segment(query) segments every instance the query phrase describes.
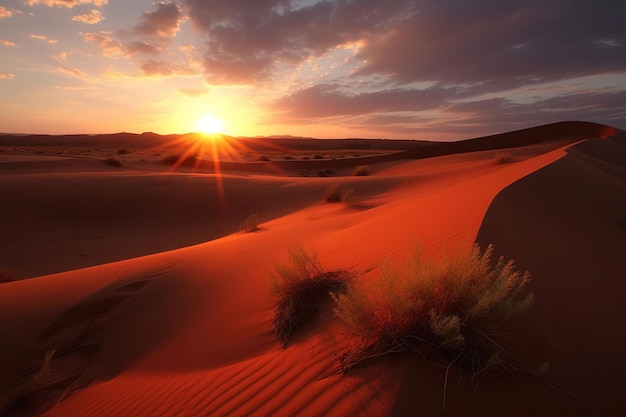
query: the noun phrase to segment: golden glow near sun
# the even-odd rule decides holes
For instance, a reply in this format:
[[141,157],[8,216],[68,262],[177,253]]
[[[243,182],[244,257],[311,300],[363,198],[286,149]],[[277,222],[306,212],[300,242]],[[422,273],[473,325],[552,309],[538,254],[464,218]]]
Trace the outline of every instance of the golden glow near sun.
[[223,133],[224,127],[224,123],[220,120],[213,117],[207,115],[198,120],[196,124],[196,131],[202,132],[208,134],[214,134]]

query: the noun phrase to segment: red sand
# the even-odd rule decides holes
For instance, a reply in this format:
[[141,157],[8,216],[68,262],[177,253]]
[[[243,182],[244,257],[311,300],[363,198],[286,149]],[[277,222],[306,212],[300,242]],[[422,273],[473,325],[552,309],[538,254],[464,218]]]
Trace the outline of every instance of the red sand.
[[[626,347],[623,304],[624,250],[624,226],[604,220],[624,221],[624,179],[618,176],[623,170],[602,148],[625,145],[605,138],[594,152],[579,156],[563,142],[546,142],[508,150],[516,162],[498,165],[491,150],[371,166],[374,176],[340,178],[343,184],[355,187],[355,207],[320,202],[321,190],[338,178],[307,178],[229,173],[223,178],[224,197],[219,197],[215,174],[167,174],[105,170],[77,176],[75,172],[42,175],[17,171],[4,175],[3,193],[26,188],[38,202],[56,180],[68,185],[65,196],[38,211],[9,204],[6,214],[38,221],[23,233],[25,240],[45,229],[49,239],[13,254],[19,270],[28,277],[45,268],[67,272],[0,284],[0,339],[12,342],[0,344],[0,388],[5,390],[55,346],[62,352],[52,371],[84,370],[76,384],[68,389],[69,396],[49,410],[45,416],[103,416],[436,415],[441,407],[444,370],[412,358],[382,362],[347,376],[332,375],[341,341],[330,316],[283,351],[272,333],[272,305],[268,272],[274,263],[286,260],[288,248],[299,245],[316,250],[325,266],[360,270],[364,278],[374,278],[382,261],[403,259],[418,241],[427,257],[438,256],[442,250],[466,249],[474,242],[495,243],[497,251],[533,272],[537,307],[512,325],[512,349],[534,364],[551,362],[546,378],[560,390],[500,374],[484,381],[475,393],[470,381],[451,374],[445,415],[600,415],[624,415],[626,409],[618,396],[625,363],[619,355]],[[65,234],[60,202],[80,206],[86,215],[77,231],[90,222],[89,212],[106,219],[93,246],[88,246],[89,237],[82,237],[88,251],[87,264],[132,258],[82,269],[75,256],[53,256],[38,252],[42,248],[69,251],[80,237]],[[219,237],[221,231],[235,232],[238,222],[257,206],[265,222],[258,233],[229,235],[193,246],[145,256],[139,255]],[[97,354],[91,357],[87,348],[64,355],[63,346],[87,340],[97,340]],[[202,220],[202,215],[220,219],[220,205],[228,215],[222,230]],[[593,197],[602,222],[576,205]],[[164,223],[168,216],[177,216],[173,227]],[[163,189],[168,198],[161,198],[151,187]],[[587,178],[591,185],[575,186]],[[597,167],[611,164],[609,171]]]

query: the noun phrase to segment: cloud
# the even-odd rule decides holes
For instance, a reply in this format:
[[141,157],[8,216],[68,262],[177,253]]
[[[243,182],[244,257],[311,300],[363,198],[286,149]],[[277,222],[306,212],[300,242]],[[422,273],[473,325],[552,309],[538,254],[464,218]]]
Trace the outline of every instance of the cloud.
[[299,91],[277,100],[272,104],[271,108],[279,113],[280,122],[290,122],[295,123],[306,119],[310,119],[376,113],[411,111],[422,111],[443,106],[451,99],[463,94],[461,89],[434,86],[426,89],[405,89],[399,88],[366,93],[350,94],[339,91],[335,85],[317,85]]
[[11,73],[0,73],[0,79],[11,79],[15,77],[15,75]]
[[104,56],[111,58],[116,58],[126,54],[126,50],[123,44],[114,37],[112,36],[111,32],[105,31],[98,32],[92,32],[82,33],[83,38],[86,42],[90,42],[94,43],[100,47]]
[[497,90],[533,83],[612,71],[626,71],[626,26],[622,23],[626,12],[626,2],[612,1],[600,7],[583,0],[555,0],[547,4],[543,1],[505,2],[498,0],[482,0],[477,4],[459,0],[440,2],[429,0],[395,0],[312,1],[266,0],[251,2],[243,0],[182,0],[193,26],[205,36],[204,65],[207,79],[214,82],[251,83],[273,76],[280,63],[297,64],[349,42],[359,42],[362,46],[354,57],[362,64],[354,76],[381,75],[396,83],[428,81],[451,84],[489,84],[484,87]]
[[99,10],[93,9],[88,12],[88,13],[80,15],[73,16],[71,20],[89,24],[95,24],[105,19],[102,15]]
[[75,68],[67,67],[58,67],[57,69],[59,72],[67,74],[72,76],[75,77],[83,79],[87,79],[91,78],[84,72],[79,69]]
[[54,39],[51,39],[44,35],[32,34],[31,33],[30,38],[38,40],[44,41],[50,44],[54,44],[58,43],[58,40]]
[[65,62],[68,54],[67,52],[60,52],[59,54],[50,56],[51,58],[58,62]]
[[25,0],[25,3],[30,6],[39,5],[44,5],[50,7],[61,7],[72,8],[79,5],[84,4],[90,4],[96,7],[101,7],[108,4],[108,0]]
[[131,37],[135,39],[126,42],[125,51],[130,56],[137,54],[150,55],[156,54],[166,49],[171,43],[173,39],[180,30],[180,24],[185,18],[183,11],[176,3],[166,3],[160,2],[152,4],[156,8],[154,11],[144,12],[139,23],[128,31],[121,31],[121,37]]
[[126,47],[127,52],[132,55],[137,54],[156,54],[162,50],[164,46],[156,45],[145,42],[139,41],[129,43]]
[[206,38],[204,53],[204,66],[207,79],[212,82],[235,83],[253,83],[261,79],[269,78],[280,63],[296,64],[312,57],[319,56],[343,44],[379,36],[385,32],[387,27],[404,15],[414,2],[405,0],[387,2],[373,0],[308,2],[302,7],[293,6],[296,2],[285,0],[266,0],[251,2],[243,0],[183,0],[191,22]]
[[173,38],[180,29],[179,25],[184,16],[179,6],[175,3],[165,3],[162,2],[153,4],[157,9],[152,12],[144,12],[141,20],[138,25],[133,28],[132,32],[137,35],[148,38],[155,39]]
[[357,55],[366,63],[360,71],[366,74],[384,74],[398,82],[431,81],[450,83],[476,83],[493,84],[497,89],[618,70],[626,72],[626,29],[620,17],[626,15],[626,2],[608,2],[606,7],[598,8],[582,0],[561,0],[547,3],[538,1],[514,2],[483,1],[481,7],[458,0],[449,2],[420,2],[419,11],[393,27],[384,36],[368,41]]
[[206,89],[179,89],[179,93],[180,92],[185,95],[193,98],[208,94],[209,91]]
[[12,16],[12,11],[2,6],[0,6],[0,19],[9,18]]
[[4,39],[0,39],[0,45],[1,45],[9,47],[17,47],[17,44],[11,41],[6,40]]
[[152,77],[188,76],[198,74],[194,69],[188,66],[170,63],[164,61],[146,60],[141,64],[140,69],[145,76]]

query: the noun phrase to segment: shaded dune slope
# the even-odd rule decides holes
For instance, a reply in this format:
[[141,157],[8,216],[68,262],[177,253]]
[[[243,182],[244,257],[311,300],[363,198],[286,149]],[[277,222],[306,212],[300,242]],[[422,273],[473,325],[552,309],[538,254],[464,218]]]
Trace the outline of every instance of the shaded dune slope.
[[556,384],[566,389],[591,411],[603,416],[626,415],[626,404],[623,400],[623,377],[626,367],[623,357],[626,346],[626,306],[624,302],[626,267],[626,135],[619,130],[614,138],[586,141],[571,147],[565,157],[525,177],[506,188],[492,202],[479,231],[477,241],[483,245],[493,242],[499,254],[513,254],[520,268],[532,271],[534,277],[529,287],[536,295],[534,308],[518,322],[515,331],[516,350],[534,361],[547,361],[551,366],[546,376]]

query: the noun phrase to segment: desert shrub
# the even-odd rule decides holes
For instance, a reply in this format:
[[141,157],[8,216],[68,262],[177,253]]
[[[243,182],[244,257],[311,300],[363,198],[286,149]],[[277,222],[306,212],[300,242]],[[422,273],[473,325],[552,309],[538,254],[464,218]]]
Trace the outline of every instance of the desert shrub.
[[334,172],[332,169],[326,168],[328,169],[320,170],[318,171],[317,176],[320,177],[326,177],[330,176],[334,174]]
[[125,155],[131,153],[131,151],[127,149],[120,149],[117,151],[117,155]]
[[308,160],[311,158],[308,156],[304,156],[303,155],[302,160]]
[[259,230],[259,222],[258,213],[254,212],[247,216],[247,217],[242,223],[240,227],[240,230],[244,233],[250,233],[255,232]]
[[286,155],[282,158],[285,160],[293,160],[294,158],[294,157],[290,155]]
[[120,167],[122,166],[122,162],[116,158],[110,157],[103,161],[105,164],[116,167]]
[[356,167],[352,173],[353,176],[366,176],[370,175],[370,172],[368,166],[364,165],[362,165],[357,167]]
[[162,163],[167,165],[186,166],[192,166],[196,164],[198,160],[195,155],[190,155],[186,156],[182,155],[168,155],[161,160]]
[[334,183],[328,185],[325,189],[323,193],[323,197],[326,202],[342,202],[348,205],[352,205],[354,192],[353,188],[346,188],[340,184]]
[[504,164],[509,163],[514,161],[514,160],[510,152],[499,152],[495,154],[494,159],[495,163],[498,164]]
[[501,325],[514,316],[524,311],[533,303],[533,293],[522,295],[522,290],[529,280],[530,274],[515,272],[513,260],[506,262],[501,257],[494,265],[491,261],[493,250],[491,245],[483,252],[475,245],[469,254],[445,259],[437,263],[424,261],[417,249],[405,265],[395,268],[388,264],[382,266],[380,279],[373,281],[367,286],[350,283],[344,293],[331,294],[336,306],[335,312],[349,330],[359,341],[354,348],[340,357],[340,369],[344,372],[384,356],[403,353],[416,354],[439,363],[456,366],[473,377],[490,368],[508,369],[503,359],[504,349],[496,340],[500,334]]
[[316,154],[312,157],[315,159],[324,159],[324,156],[320,154]]
[[257,157],[257,161],[270,161],[269,157],[268,157],[265,155],[261,155]]
[[330,302],[330,292],[340,294],[345,290],[350,274],[344,270],[327,271],[321,266],[318,256],[315,252],[308,252],[301,247],[290,250],[288,263],[275,265],[271,276],[272,280],[272,294],[276,299],[274,321],[273,320],[275,334],[285,348],[294,335],[304,327],[312,323],[318,316],[326,303]]

